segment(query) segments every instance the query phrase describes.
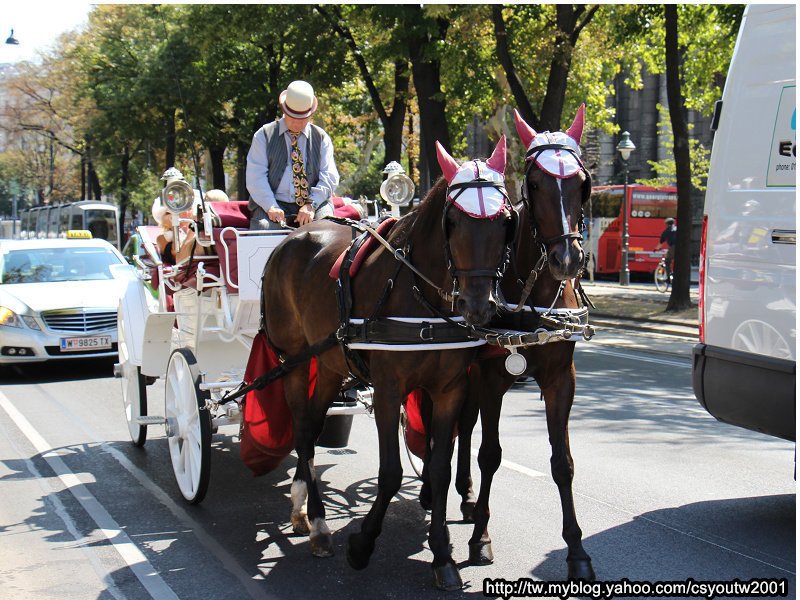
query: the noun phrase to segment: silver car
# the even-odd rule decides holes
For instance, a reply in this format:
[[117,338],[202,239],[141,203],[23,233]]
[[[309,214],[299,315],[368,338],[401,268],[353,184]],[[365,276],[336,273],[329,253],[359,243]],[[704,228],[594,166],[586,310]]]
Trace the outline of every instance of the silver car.
[[0,365],[27,363],[76,358],[115,356],[117,352],[117,307],[132,270],[119,251],[106,241],[95,239],[43,239],[39,240],[0,240]]

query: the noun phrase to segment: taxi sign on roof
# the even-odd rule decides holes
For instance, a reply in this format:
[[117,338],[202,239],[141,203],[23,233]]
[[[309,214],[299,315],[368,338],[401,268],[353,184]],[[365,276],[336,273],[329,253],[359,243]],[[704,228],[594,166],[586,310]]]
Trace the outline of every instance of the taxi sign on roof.
[[68,230],[66,233],[66,239],[93,239],[92,233],[88,230]]

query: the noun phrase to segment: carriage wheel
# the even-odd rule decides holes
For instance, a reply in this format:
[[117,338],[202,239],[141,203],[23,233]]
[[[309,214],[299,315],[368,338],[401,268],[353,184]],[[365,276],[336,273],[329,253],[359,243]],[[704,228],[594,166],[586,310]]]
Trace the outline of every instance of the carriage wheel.
[[202,501],[206,493],[210,476],[211,428],[209,412],[204,408],[208,393],[199,389],[200,377],[195,358],[190,350],[183,348],[174,350],[170,357],[167,370],[165,386],[165,401],[166,433],[174,474],[182,495],[189,504],[196,504]]
[[423,460],[416,456],[408,445],[406,430],[408,426],[408,418],[405,405],[401,405],[400,426],[400,435],[403,441],[409,461],[417,477],[421,479],[424,465]]
[[141,373],[141,368],[130,361],[124,319],[118,313],[118,351],[121,368],[121,379],[123,403],[130,436],[134,446],[141,447],[145,444],[146,439],[147,427],[138,423],[138,417],[147,415],[147,394],[145,378]]
[[669,277],[665,266],[662,262],[656,269],[654,274],[655,284],[658,291],[664,293],[667,289],[669,285]]

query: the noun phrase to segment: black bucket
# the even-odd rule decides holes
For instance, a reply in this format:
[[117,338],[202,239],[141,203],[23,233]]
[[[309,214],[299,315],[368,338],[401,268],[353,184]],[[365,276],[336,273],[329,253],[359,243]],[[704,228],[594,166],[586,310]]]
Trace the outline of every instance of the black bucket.
[[353,420],[353,415],[334,415],[326,417],[325,423],[322,431],[316,443],[317,446],[329,448],[343,448],[348,445],[349,437]]

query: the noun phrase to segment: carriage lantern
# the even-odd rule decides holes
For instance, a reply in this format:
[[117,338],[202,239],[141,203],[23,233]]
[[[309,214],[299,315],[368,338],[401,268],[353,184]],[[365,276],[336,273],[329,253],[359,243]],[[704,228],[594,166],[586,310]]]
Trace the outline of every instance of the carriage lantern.
[[[183,177],[180,171],[172,167],[165,172],[161,179],[167,182],[161,193],[161,204],[176,216],[191,209],[193,205],[195,197],[193,188]],[[175,247],[176,252],[180,250],[179,220],[174,218],[173,223]]]
[[414,183],[405,173],[402,167],[399,163],[392,161],[384,168],[383,173],[388,175],[386,180],[381,184],[380,191],[380,195],[382,199],[391,205],[392,216],[396,218],[400,217],[399,207],[407,205],[413,197],[414,191]]

